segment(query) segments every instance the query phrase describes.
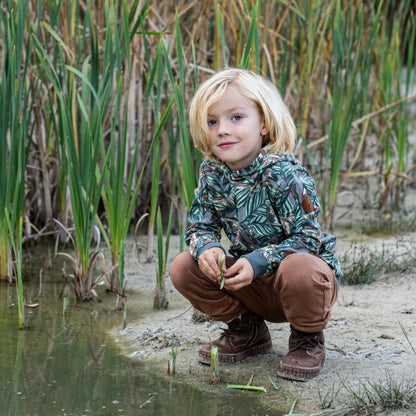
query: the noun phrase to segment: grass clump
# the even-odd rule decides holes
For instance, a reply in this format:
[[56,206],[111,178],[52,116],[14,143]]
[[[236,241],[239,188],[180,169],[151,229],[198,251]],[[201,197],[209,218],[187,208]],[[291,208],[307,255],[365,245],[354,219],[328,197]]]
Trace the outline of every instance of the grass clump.
[[380,250],[372,250],[365,246],[359,247],[354,245],[354,248],[346,253],[344,255],[341,261],[344,265],[342,283],[348,285],[356,285],[369,284],[375,282],[387,270],[391,270],[395,263],[395,259],[387,254],[384,249]]
[[339,258],[343,267],[343,272],[342,283],[346,285],[360,285],[373,283],[386,274],[400,271],[403,272],[411,268],[415,264],[414,247],[408,247],[402,248],[400,252],[396,250],[387,249],[386,244],[379,249],[375,249],[363,244],[358,245],[354,245],[352,249],[348,251]]
[[351,396],[351,405],[354,410],[354,414],[360,414],[371,415],[376,414],[382,411],[390,411],[408,409],[414,409],[416,404],[416,380],[395,380],[387,372],[387,377],[385,381],[371,382],[360,382],[358,390],[354,390],[349,386],[345,386]]
[[380,235],[384,236],[396,234],[402,232],[409,232],[416,231],[416,216],[408,215],[407,216],[405,212],[394,215],[389,213],[384,215],[376,216],[367,221],[361,225],[362,232],[368,235]]

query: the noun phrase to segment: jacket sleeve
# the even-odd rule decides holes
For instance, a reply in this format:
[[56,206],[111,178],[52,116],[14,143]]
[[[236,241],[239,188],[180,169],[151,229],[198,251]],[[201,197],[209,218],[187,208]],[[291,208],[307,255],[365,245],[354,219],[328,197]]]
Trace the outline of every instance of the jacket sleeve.
[[290,254],[300,252],[315,254],[319,253],[321,242],[321,233],[318,218],[320,214],[320,207],[314,182],[306,170],[299,165],[294,165],[290,163],[284,163],[284,169],[279,169],[279,173],[273,172],[267,176],[267,184],[271,201],[278,221],[283,231],[284,239],[277,244],[271,244],[257,249],[250,253],[243,256],[247,258],[253,266],[256,277],[276,270],[283,259]]
[[197,262],[200,255],[206,250],[213,247],[220,247],[225,251],[220,242],[221,236],[221,225],[216,211],[209,196],[208,187],[208,177],[201,168],[198,188],[195,192],[195,197],[188,214],[188,226],[185,235],[185,242],[189,247],[190,254]]

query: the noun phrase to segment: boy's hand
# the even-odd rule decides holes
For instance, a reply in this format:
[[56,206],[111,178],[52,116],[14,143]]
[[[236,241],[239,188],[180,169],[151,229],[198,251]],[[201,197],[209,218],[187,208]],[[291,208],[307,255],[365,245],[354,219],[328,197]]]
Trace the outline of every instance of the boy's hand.
[[[221,248],[217,247],[212,248],[207,250],[202,253],[199,257],[198,261],[198,265],[203,274],[210,278],[211,280],[215,281],[220,285],[221,277],[219,266],[220,259],[224,256],[224,252]],[[225,262],[223,266],[223,271],[226,272],[226,267]]]
[[230,267],[224,272],[225,278],[226,276],[224,287],[225,288],[231,291],[235,291],[251,284],[254,278],[254,271],[252,266],[249,261],[245,258],[240,258]]

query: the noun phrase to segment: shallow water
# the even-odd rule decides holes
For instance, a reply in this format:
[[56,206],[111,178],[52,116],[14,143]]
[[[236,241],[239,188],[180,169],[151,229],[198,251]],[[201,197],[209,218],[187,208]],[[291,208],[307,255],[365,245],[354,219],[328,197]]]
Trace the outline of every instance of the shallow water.
[[85,415],[198,415],[268,415],[267,411],[251,392],[224,392],[217,394],[178,384],[172,377],[157,377],[147,369],[144,362],[127,360],[120,352],[103,330],[120,324],[120,315],[112,310],[112,305],[95,302],[80,304],[73,302],[66,316],[62,316],[62,305],[59,294],[62,284],[61,272],[51,272],[43,279],[41,295],[39,281],[34,271],[25,285],[25,296],[28,302],[37,302],[39,306],[25,309],[27,329],[17,330],[17,310],[15,288],[0,281],[0,407],[2,415],[20,416]]

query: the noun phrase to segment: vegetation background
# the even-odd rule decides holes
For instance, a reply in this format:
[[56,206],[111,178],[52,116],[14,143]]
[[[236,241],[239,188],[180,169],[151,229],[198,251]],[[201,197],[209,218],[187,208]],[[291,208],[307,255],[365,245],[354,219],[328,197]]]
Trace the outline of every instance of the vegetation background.
[[[193,197],[201,156],[193,147],[187,124],[187,105],[195,89],[206,77],[225,66],[246,67],[267,76],[278,86],[297,123],[299,138],[295,153],[315,177],[322,203],[324,227],[336,226],[335,207],[346,195],[362,209],[377,208],[391,221],[406,212],[406,196],[415,186],[415,141],[414,136],[415,68],[416,12],[413,0],[358,1],[324,0],[224,1],[76,0],[1,0],[0,16],[0,276],[10,281],[15,280],[19,300],[20,326],[24,327],[21,257],[23,246],[50,234],[57,237],[57,244],[72,241],[75,251],[71,258],[73,268],[66,278],[80,300],[92,299],[100,279],[108,278],[111,291],[117,294],[117,309],[125,308],[124,243],[128,232],[143,233],[143,224],[147,225],[146,258],[153,257],[155,232],[158,265],[156,307],[164,307],[164,280],[170,233],[182,234],[187,209]],[[105,265],[105,257],[91,245],[101,235],[111,252],[111,265]],[[105,273],[92,277],[92,266],[101,258]],[[414,211],[410,210],[410,222],[414,225]]]

